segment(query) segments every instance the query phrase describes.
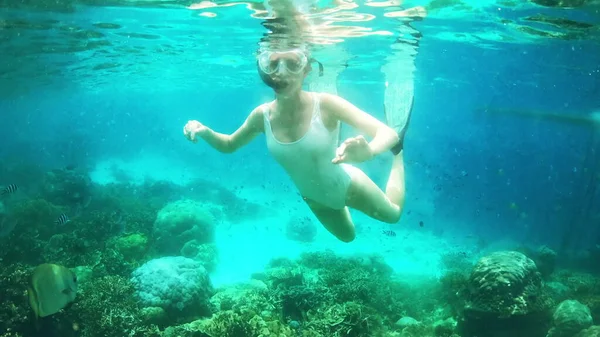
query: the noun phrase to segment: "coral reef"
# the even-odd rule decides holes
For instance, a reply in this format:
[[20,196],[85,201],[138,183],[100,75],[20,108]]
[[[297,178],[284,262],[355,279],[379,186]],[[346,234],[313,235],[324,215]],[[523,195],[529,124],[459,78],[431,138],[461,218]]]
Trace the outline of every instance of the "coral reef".
[[79,298],[72,307],[65,311],[64,317],[60,317],[62,328],[61,335],[66,337],[71,330],[76,330],[70,335],[83,337],[102,336],[159,337],[159,331],[156,326],[143,324],[141,311],[134,295],[134,286],[128,279],[118,276],[104,276],[84,283]]
[[39,192],[41,197],[54,204],[67,206],[75,209],[79,207],[87,206],[91,201],[93,192],[93,183],[85,170],[81,169],[69,169],[64,168],[60,169],[54,169],[46,172],[43,177],[43,182]]
[[8,265],[4,265],[0,270],[0,336],[18,336],[26,333],[31,336],[35,330],[31,320],[32,310],[27,304],[26,286],[28,282],[32,268],[19,263]]
[[[238,198],[236,194],[214,183],[200,180],[184,186],[152,180],[140,185],[117,183],[102,186],[93,184],[83,169],[59,169],[42,174],[27,198],[4,198],[0,207],[0,337],[137,337],[446,337],[574,337],[599,337],[600,328],[591,324],[600,322],[600,280],[592,273],[598,269],[590,252],[576,270],[559,267],[560,256],[549,247],[494,252],[478,257],[461,251],[451,251],[440,259],[442,275],[438,278],[415,280],[394,272],[382,257],[377,255],[340,256],[331,251],[318,251],[301,254],[297,259],[276,258],[245,282],[213,289],[210,272],[216,271],[220,256],[213,238],[221,220],[239,221],[260,215],[262,207]],[[35,321],[26,298],[26,289],[33,266],[47,262],[65,265],[77,274],[79,290],[74,303],[55,314]],[[291,240],[309,242],[315,237],[313,222],[293,217],[287,229]],[[64,212],[71,220],[62,224],[54,221]]]

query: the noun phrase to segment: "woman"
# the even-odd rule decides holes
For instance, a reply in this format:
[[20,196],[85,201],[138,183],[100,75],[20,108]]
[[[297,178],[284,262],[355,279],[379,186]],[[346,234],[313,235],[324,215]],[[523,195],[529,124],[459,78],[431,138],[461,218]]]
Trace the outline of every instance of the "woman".
[[[241,126],[231,135],[219,133],[195,120],[189,121],[182,130],[187,139],[195,143],[200,137],[220,152],[231,153],[247,144],[260,133],[265,133],[268,150],[278,163],[285,169],[312,211],[325,228],[343,242],[352,242],[355,237],[355,229],[348,208],[356,209],[375,219],[389,223],[395,223],[399,221],[404,200],[404,172],[402,160],[402,141],[396,131],[337,95],[304,91],[302,87],[305,78],[311,70],[310,57],[304,47],[278,51],[266,50],[259,53],[257,60],[258,71],[261,78],[275,92],[275,100],[256,107]],[[385,193],[361,170],[349,164],[363,162],[389,150],[395,154]],[[373,139],[369,142],[362,136],[350,138],[338,145],[339,128],[342,122],[350,125]]]

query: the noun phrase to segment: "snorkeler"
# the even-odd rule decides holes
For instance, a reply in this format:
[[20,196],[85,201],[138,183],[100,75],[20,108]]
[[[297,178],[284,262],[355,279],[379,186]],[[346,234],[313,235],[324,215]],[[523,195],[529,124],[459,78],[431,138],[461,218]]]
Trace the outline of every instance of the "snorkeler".
[[[276,98],[253,109],[242,125],[230,135],[217,132],[196,120],[188,121],[183,130],[185,137],[195,143],[200,137],[219,152],[231,153],[246,145],[261,133],[265,133],[267,148],[276,161],[283,167],[316,217],[327,230],[343,242],[352,242],[356,231],[348,208],[357,210],[375,219],[388,223],[397,223],[400,218],[404,201],[404,173],[401,151],[402,138],[394,129],[337,95],[322,92],[306,91],[302,88],[305,79],[312,69],[309,51],[302,45],[286,48],[261,50],[256,58],[259,76],[265,84],[273,89]],[[391,169],[385,192],[380,189],[363,171],[350,164],[365,162],[391,149],[394,155]],[[372,138],[370,142],[362,136],[352,137],[339,144],[338,139],[341,123],[346,123]]]
[[[420,32],[410,25],[413,21],[422,20],[427,14],[425,8],[419,6],[410,8],[403,8],[399,10],[386,12],[385,17],[400,18],[396,30],[398,35],[391,47],[391,52],[387,54],[381,69],[385,79],[384,107],[383,108],[387,125],[394,129],[399,136],[399,142],[392,148],[392,152],[395,156],[394,162],[395,176],[398,180],[396,185],[398,195],[395,199],[400,200],[400,208],[402,208],[405,196],[405,180],[403,156],[404,142],[414,104],[414,75],[416,70],[415,57],[418,52],[419,41],[421,36]],[[333,43],[328,46],[328,52],[335,57],[337,61],[330,65],[324,75],[311,79],[309,86],[310,91],[323,92],[337,95],[337,81],[339,76],[347,67],[351,57],[341,45]],[[321,32],[310,24],[301,21],[304,31],[304,36],[318,36],[322,41],[328,38],[327,31]],[[288,13],[284,13],[287,17],[296,18]],[[375,2],[366,5],[377,5]],[[346,4],[353,1],[345,1]],[[336,40],[335,35],[332,40]]]

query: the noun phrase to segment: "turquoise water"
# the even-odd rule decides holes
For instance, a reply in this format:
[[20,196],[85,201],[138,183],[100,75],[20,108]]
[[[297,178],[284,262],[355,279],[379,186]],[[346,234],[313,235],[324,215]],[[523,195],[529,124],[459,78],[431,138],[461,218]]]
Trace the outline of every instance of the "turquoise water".
[[[339,95],[384,121],[385,82],[408,77],[415,84],[414,107],[405,143],[406,203],[399,224],[384,224],[352,210],[357,236],[352,243],[341,242],[320,226],[281,167],[268,155],[264,134],[233,154],[221,154],[202,142],[192,144],[181,135],[186,121],[196,118],[217,131],[231,134],[255,106],[273,99],[273,92],[258,78],[255,58],[259,44],[278,37],[268,32],[273,23],[261,2],[113,1],[0,2],[0,187],[17,186],[0,198],[1,336],[542,336],[557,324],[551,317],[563,300],[577,300],[589,308],[583,324],[563,336],[596,336],[592,324],[600,324],[600,123],[591,116],[600,109],[599,3],[594,1],[536,3],[527,1],[318,2],[304,12],[314,29],[302,37],[313,41],[312,54],[322,64]],[[35,330],[35,316],[25,294],[34,267],[43,263],[63,265],[76,273],[80,282],[75,303],[41,320]],[[475,292],[479,269],[496,256],[501,267],[488,273],[490,282],[503,284],[504,276],[523,292],[495,295]],[[168,284],[169,275],[181,273],[180,281],[164,287],[192,301],[149,303],[140,288]],[[389,174],[389,152],[359,165],[383,189]],[[194,261],[175,268],[176,260],[160,264],[155,281],[138,269],[164,256],[181,255]],[[476,299],[517,302],[501,320],[497,317],[505,308],[484,308],[477,316],[467,309],[486,306]],[[423,17],[398,17],[398,12],[420,6],[427,12]],[[188,286],[204,282],[195,272],[205,269],[212,291]],[[229,295],[231,304],[213,308],[188,304],[211,300],[213,305]],[[307,88],[321,79],[313,72],[305,83]],[[360,133],[347,126],[342,129],[343,138]],[[518,251],[525,255],[492,255],[502,250]],[[71,221],[63,224],[54,221],[66,213]],[[261,335],[257,320],[271,326]]]

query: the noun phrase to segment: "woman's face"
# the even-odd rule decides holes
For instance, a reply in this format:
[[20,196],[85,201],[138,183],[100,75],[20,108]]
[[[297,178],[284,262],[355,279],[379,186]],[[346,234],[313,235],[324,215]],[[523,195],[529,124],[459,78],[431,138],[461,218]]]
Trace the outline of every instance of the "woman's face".
[[303,80],[306,74],[308,59],[306,55],[298,49],[288,51],[278,52],[264,51],[258,57],[258,70],[262,80],[276,92],[279,93],[289,92],[295,90],[299,90],[302,86]]

